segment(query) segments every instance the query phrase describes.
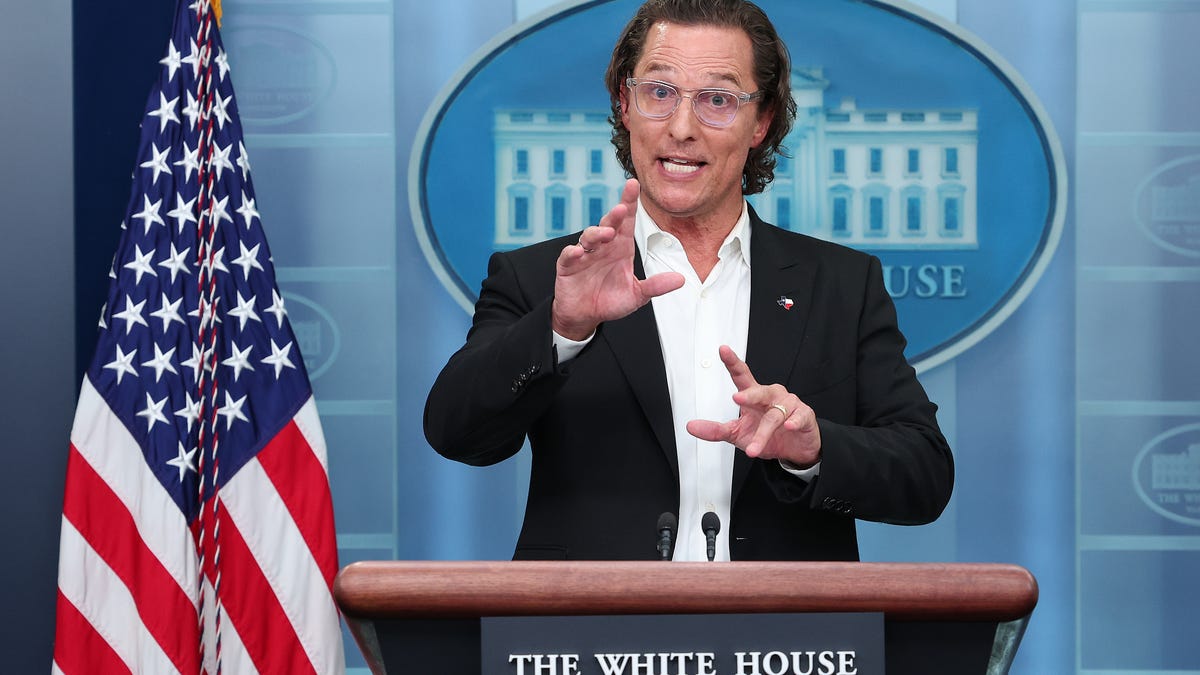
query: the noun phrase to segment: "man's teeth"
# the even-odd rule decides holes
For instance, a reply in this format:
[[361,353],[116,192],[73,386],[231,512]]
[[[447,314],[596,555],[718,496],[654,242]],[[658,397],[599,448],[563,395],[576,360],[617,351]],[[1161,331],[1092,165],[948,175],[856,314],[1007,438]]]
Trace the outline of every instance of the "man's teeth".
[[670,173],[679,174],[689,174],[695,172],[700,168],[699,163],[687,162],[683,160],[679,160],[670,158],[664,158],[661,162],[665,170]]

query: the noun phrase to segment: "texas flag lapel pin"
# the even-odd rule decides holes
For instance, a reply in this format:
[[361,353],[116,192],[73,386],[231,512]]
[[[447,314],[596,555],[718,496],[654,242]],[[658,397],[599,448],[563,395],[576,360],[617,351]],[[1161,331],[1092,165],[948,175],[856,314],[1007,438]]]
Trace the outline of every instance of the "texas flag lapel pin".
[[786,310],[790,310],[794,303],[792,299],[786,296],[779,296],[781,297],[777,300],[777,304],[782,307]]

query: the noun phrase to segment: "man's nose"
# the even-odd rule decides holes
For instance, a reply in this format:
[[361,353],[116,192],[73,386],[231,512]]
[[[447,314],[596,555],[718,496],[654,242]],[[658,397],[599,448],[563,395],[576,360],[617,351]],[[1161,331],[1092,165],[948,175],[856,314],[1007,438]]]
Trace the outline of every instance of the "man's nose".
[[696,132],[696,127],[701,123],[696,116],[691,97],[683,96],[678,106],[669,120],[668,129],[672,137],[678,140],[687,140],[693,138]]

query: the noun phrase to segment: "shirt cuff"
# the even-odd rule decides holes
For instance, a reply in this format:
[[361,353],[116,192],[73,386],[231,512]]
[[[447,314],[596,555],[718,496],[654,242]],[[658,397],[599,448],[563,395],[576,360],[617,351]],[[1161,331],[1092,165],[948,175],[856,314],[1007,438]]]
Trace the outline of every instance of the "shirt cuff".
[[784,470],[801,479],[808,482],[819,475],[820,471],[821,462],[819,461],[811,467],[805,468],[800,468],[792,463],[782,459],[777,460]]
[[562,336],[552,330],[552,343],[555,349],[558,363],[563,364],[575,358],[590,342],[595,337],[595,331],[590,335],[581,341],[576,341]]

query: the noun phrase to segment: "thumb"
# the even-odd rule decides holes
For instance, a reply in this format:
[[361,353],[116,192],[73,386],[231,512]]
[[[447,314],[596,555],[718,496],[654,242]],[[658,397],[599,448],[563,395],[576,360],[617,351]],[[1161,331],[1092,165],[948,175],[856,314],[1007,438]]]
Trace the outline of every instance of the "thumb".
[[687,423],[686,428],[689,434],[701,440],[717,442],[727,441],[731,441],[730,435],[726,425],[712,421],[706,420],[692,420]]
[[640,287],[643,297],[648,298],[657,297],[678,289],[682,287],[685,283],[685,279],[682,274],[675,272],[663,272],[651,276],[640,282]]

